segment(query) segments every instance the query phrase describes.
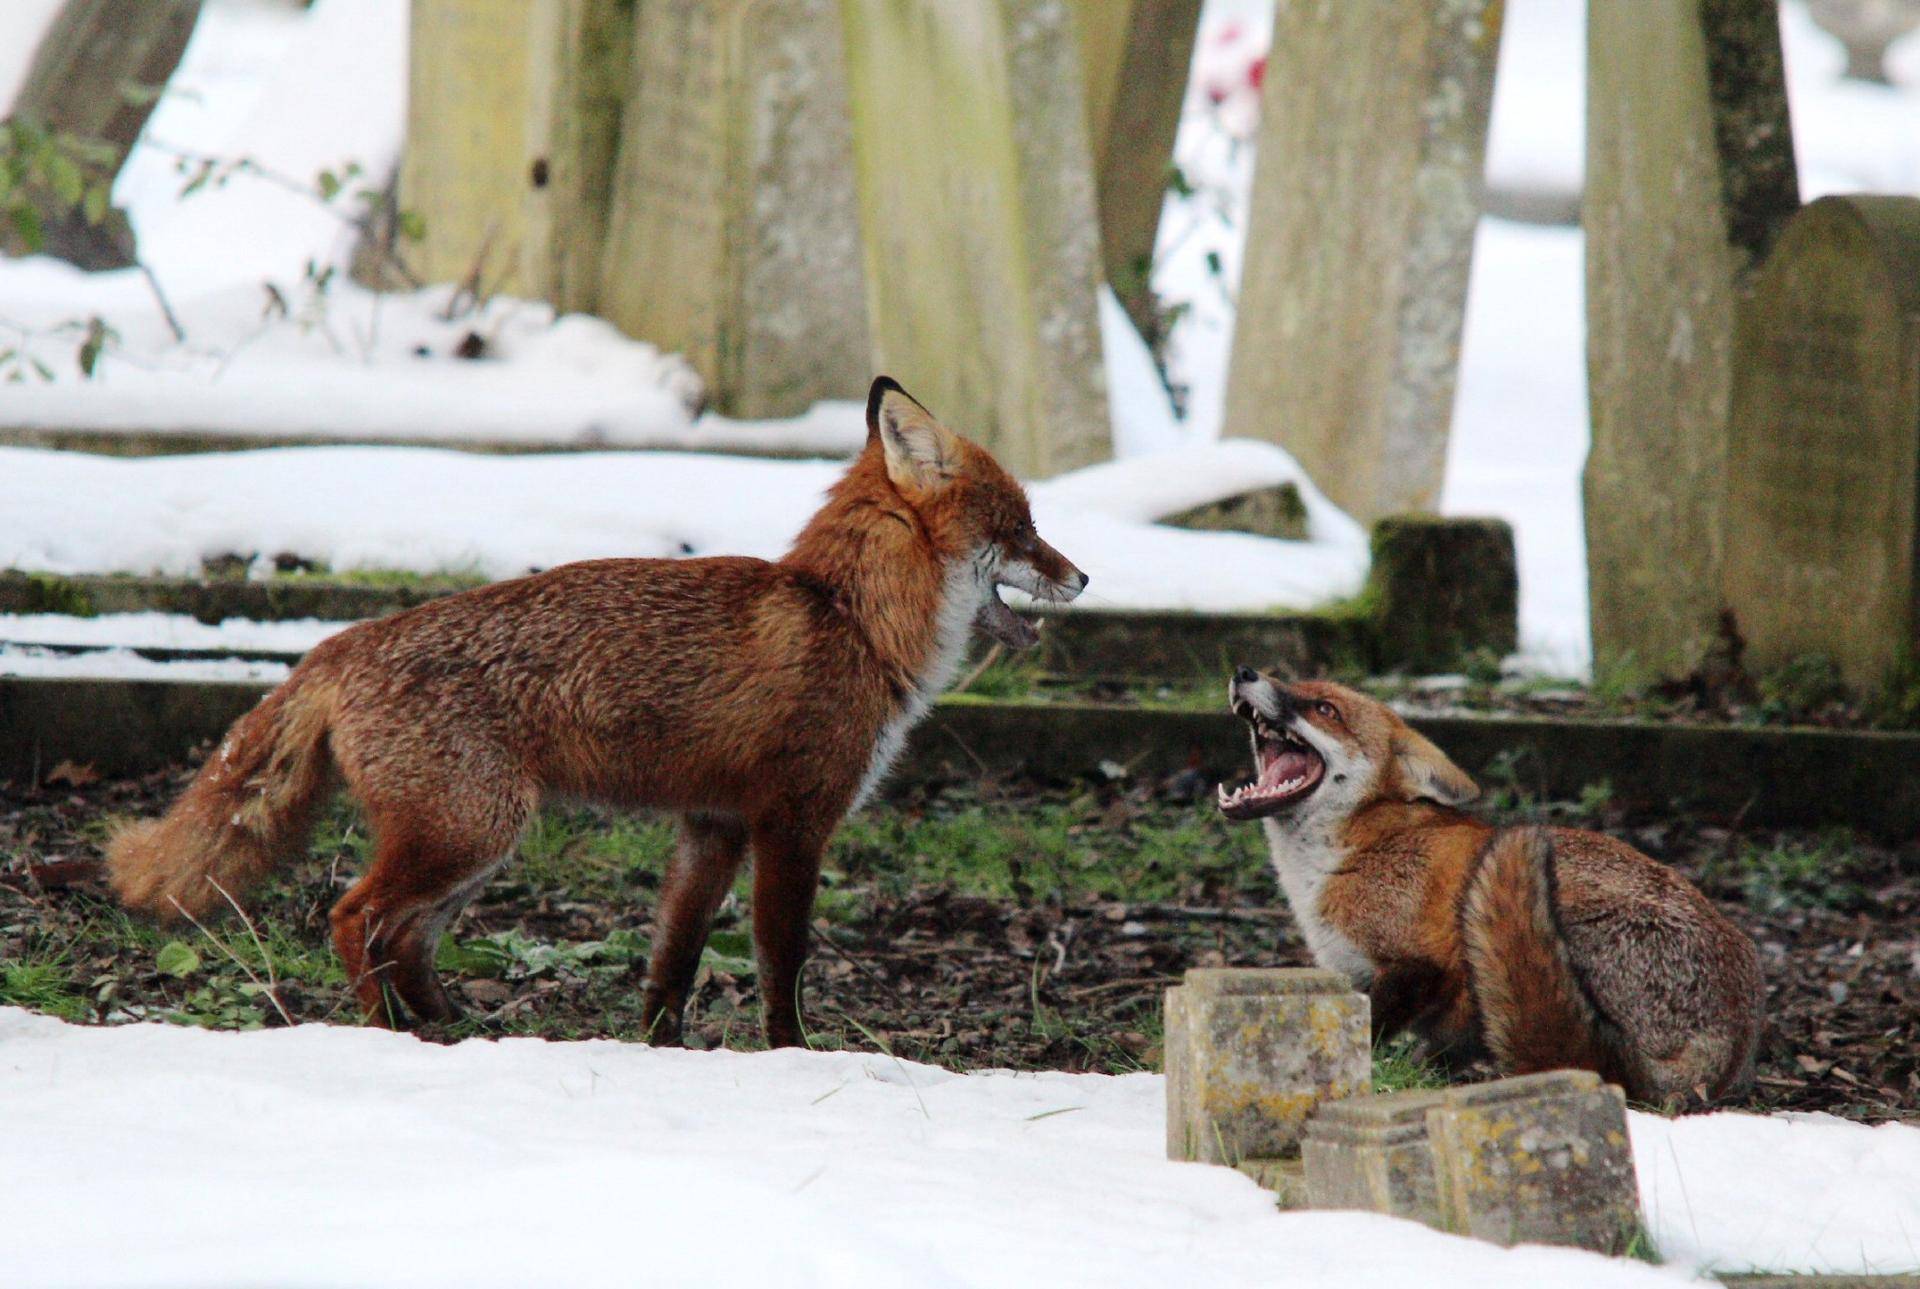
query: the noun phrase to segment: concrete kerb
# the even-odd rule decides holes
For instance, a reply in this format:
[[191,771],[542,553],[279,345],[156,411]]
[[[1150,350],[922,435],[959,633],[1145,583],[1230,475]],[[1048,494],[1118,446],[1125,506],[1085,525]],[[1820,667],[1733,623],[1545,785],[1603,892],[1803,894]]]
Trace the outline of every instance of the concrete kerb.
[[[1517,773],[1519,787],[1546,799],[1574,799],[1589,785],[1608,783],[1614,800],[1637,810],[1683,809],[1760,826],[1851,826],[1869,835],[1897,841],[1920,835],[1920,781],[1910,771],[1920,760],[1920,734],[1653,724],[1544,718],[1448,716],[1413,721],[1469,773],[1483,776],[1496,763]],[[1229,714],[1065,703],[942,702],[915,733],[889,782],[895,787],[1021,773],[1059,781],[1121,770],[1138,776],[1163,776],[1190,769],[1219,778],[1244,772],[1244,728]],[[0,777],[17,778],[68,759],[107,773],[139,773],[188,759],[197,745],[218,735],[267,688],[256,683],[0,678]]]

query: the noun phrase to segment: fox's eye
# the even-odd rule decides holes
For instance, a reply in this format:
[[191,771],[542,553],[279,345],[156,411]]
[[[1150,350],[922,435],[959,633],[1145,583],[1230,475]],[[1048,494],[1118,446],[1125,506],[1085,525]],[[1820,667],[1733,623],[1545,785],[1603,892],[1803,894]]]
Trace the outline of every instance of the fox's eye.
[[1334,719],[1338,719],[1338,711],[1332,703],[1324,700],[1319,700],[1314,704],[1314,709],[1317,714],[1323,717]]

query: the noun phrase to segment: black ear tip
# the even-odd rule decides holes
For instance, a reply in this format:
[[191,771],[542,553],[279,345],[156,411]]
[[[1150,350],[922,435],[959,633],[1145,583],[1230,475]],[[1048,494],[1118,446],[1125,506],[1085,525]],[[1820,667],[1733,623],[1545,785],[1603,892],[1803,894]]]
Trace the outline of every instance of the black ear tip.
[[876,426],[881,401],[888,392],[894,392],[910,398],[902,386],[890,376],[880,375],[873,382],[870,390],[866,414],[867,421],[870,427]]

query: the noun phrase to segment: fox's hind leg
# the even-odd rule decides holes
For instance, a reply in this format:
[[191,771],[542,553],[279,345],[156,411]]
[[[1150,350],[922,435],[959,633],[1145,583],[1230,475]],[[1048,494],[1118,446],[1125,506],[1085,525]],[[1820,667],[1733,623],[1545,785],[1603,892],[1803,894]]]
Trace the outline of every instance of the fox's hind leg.
[[335,946],[368,1022],[398,1026],[401,1020],[388,991],[419,1021],[449,1021],[460,1013],[440,981],[432,963],[441,932],[506,857],[531,813],[532,793],[510,793],[462,824],[409,809],[369,807],[377,855],[365,875],[334,907],[331,916]]
[[643,1020],[648,1040],[657,1045],[673,1045],[680,1041],[685,1006],[714,915],[730,888],[745,852],[747,834],[743,822],[732,816],[690,813],[681,817],[679,844],[662,886],[643,1000]]

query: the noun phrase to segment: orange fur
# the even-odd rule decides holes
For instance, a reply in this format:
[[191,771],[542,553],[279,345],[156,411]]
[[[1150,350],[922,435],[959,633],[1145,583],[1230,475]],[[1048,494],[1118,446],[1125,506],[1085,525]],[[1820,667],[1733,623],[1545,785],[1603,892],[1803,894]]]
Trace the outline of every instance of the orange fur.
[[439,934],[510,852],[538,804],[551,796],[679,812],[683,841],[662,893],[643,1007],[656,1041],[674,1040],[710,920],[749,846],[755,855],[754,920],[767,1038],[777,1046],[801,1040],[798,985],[822,849],[843,815],[876,782],[906,731],[950,677],[977,612],[980,625],[1005,637],[1025,631],[992,594],[995,581],[1067,600],[1087,579],[1034,533],[1023,491],[983,450],[951,433],[884,377],[869,400],[869,442],[783,559],[595,560],[468,592],[350,629],[324,642],[233,733],[169,815],[123,832],[109,851],[115,887],[130,905],[165,914],[174,903],[197,913],[240,886],[301,845],[332,765],[366,810],[376,843],[373,865],[331,912],[335,945],[370,1019],[391,1018],[390,988],[417,1018],[442,1019],[456,1013],[431,967]]
[[1290,731],[1322,755],[1327,770],[1314,792],[1277,808],[1265,819],[1276,867],[1320,965],[1341,969],[1373,995],[1378,1032],[1412,1029],[1440,1047],[1484,1047],[1510,1073],[1568,1066],[1593,1069],[1647,1102],[1699,1101],[1735,1094],[1749,1082],[1762,1019],[1763,984],[1754,945],[1682,877],[1616,839],[1580,829],[1496,829],[1457,808],[1478,793],[1470,778],[1388,707],[1349,688],[1325,682],[1290,683],[1245,672],[1231,690],[1234,709]]

